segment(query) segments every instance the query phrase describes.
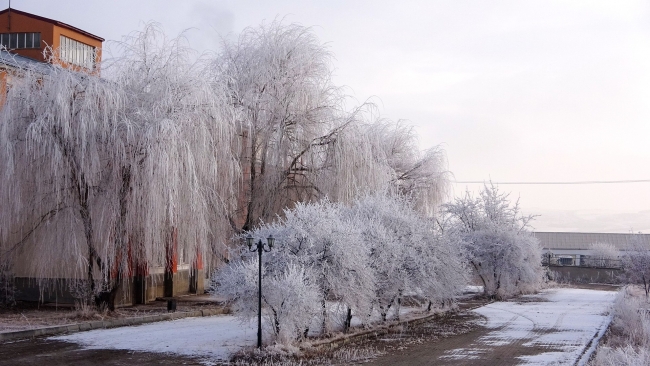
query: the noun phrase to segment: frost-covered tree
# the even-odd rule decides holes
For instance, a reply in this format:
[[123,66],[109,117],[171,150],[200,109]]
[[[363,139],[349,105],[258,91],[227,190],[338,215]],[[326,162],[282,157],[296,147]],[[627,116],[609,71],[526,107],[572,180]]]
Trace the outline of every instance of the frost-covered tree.
[[0,139],[3,182],[0,193],[4,203],[0,209],[0,222],[6,230],[2,231],[3,255],[20,252],[22,269],[39,279],[62,278],[87,281],[98,302],[112,307],[123,276],[131,269],[166,263],[171,250],[183,251],[189,258],[206,250],[211,226],[209,204],[218,200],[215,192],[222,181],[220,174],[228,179],[235,169],[228,151],[218,150],[224,146],[229,148],[232,134],[218,104],[219,97],[203,77],[197,66],[189,61],[186,48],[180,40],[165,40],[156,26],[149,26],[123,43],[124,56],[108,67],[109,78],[72,71],[55,65],[44,70],[20,70],[9,90],[0,117]]
[[650,247],[647,246],[638,234],[634,236],[630,246],[621,257],[625,278],[630,283],[643,285],[646,296],[647,298],[650,293]]
[[99,196],[115,183],[111,170],[111,163],[119,158],[120,151],[112,148],[122,136],[116,131],[125,96],[119,87],[93,76],[78,74],[53,65],[45,75],[33,70],[22,70],[9,90],[0,118],[3,184],[1,190],[3,204],[0,213],[4,230],[5,256],[18,249],[29,261],[21,264],[40,278],[78,278],[86,276],[94,287],[95,265],[102,266],[106,277],[112,266],[103,260],[101,247],[117,234],[113,225],[110,232],[97,230],[99,214],[104,208]]
[[467,260],[484,287],[485,296],[504,298],[520,293],[534,291],[539,288],[542,279],[541,250],[539,243],[528,230],[528,225],[534,216],[525,216],[520,213],[518,202],[511,204],[507,194],[500,193],[494,185],[485,185],[479,196],[475,198],[468,192],[453,203],[444,205],[443,208],[447,216],[442,225],[445,229],[445,234],[462,242],[467,254]]
[[[267,273],[263,281],[262,301],[264,307],[269,310],[264,313],[265,323],[279,342],[286,344],[305,337],[305,330],[309,328],[315,317],[320,313],[319,289],[309,280],[315,276],[308,274],[309,270],[296,263],[285,263],[286,267],[281,270],[274,266],[275,271]],[[258,269],[257,258],[251,258],[245,261],[232,263],[216,273],[212,280],[218,284],[220,294],[228,298],[236,315],[241,319],[245,321],[257,316],[257,301],[252,301],[258,297]]]
[[448,184],[445,153],[437,146],[424,151],[419,150],[417,136],[412,127],[401,121],[396,122],[374,118],[371,113],[367,118],[368,122],[359,121],[345,129],[327,152],[327,162],[332,168],[321,175],[321,189],[334,199],[351,204],[360,194],[373,194],[387,191],[404,196],[408,196],[416,209],[426,216],[432,216],[445,197]]
[[[263,295],[271,313],[282,312],[274,321],[273,329],[295,329],[295,324],[304,324],[302,336],[306,335],[311,324],[293,319],[308,314],[312,315],[311,320],[316,320],[321,333],[327,333],[333,324],[343,324],[344,320],[339,317],[340,309],[329,305],[329,301],[334,301],[346,310],[350,309],[361,314],[368,314],[371,308],[374,290],[374,279],[372,271],[368,266],[368,248],[362,241],[359,229],[353,223],[343,218],[340,205],[325,200],[317,203],[308,204],[298,203],[293,210],[287,210],[284,217],[274,223],[262,226],[252,232],[256,240],[272,235],[276,238],[274,249],[263,256],[264,279],[263,293],[275,292],[273,295]],[[251,278],[249,271],[252,267],[249,263],[256,262],[246,248],[241,251],[241,260],[236,260],[217,275],[218,291],[237,303],[239,308],[248,309],[256,298],[253,293],[247,293],[249,297],[239,294],[240,289],[232,289],[234,282],[222,278]],[[267,280],[281,287],[284,282],[303,283],[294,289],[288,288],[282,291],[273,291],[267,287]],[[291,307],[293,302],[305,311],[299,314]],[[308,299],[314,300],[310,307],[303,302]]]
[[446,240],[435,229],[432,221],[427,219],[415,210],[412,199],[398,195],[375,194],[362,197],[349,209],[349,213],[362,229],[365,243],[370,246],[370,266],[373,270],[377,282],[374,304],[379,311],[383,320],[392,306],[398,306],[398,312],[402,296],[416,294],[430,301],[453,299],[466,283],[465,272],[459,245]]
[[239,211],[232,213],[230,218],[235,231],[249,230],[262,219],[269,220],[296,200],[309,200],[317,193],[310,178],[314,170],[320,169],[316,151],[322,146],[328,144],[348,121],[341,108],[342,92],[331,83],[331,55],[308,28],[296,25],[284,25],[277,21],[257,28],[248,28],[243,31],[236,42],[225,42],[221,51],[214,61],[214,84],[227,89],[230,106],[234,109],[241,139],[241,160],[244,174],[241,187]]
[[619,251],[614,245],[609,243],[598,242],[590,244],[591,258],[591,264],[596,266],[609,268],[615,265],[619,257]]
[[347,219],[343,216],[341,204],[332,203],[328,199],[316,203],[308,204],[298,203],[294,209],[285,211],[285,218],[274,224],[277,229],[278,256],[285,256],[289,260],[297,261],[306,267],[312,268],[312,282],[317,285],[320,291],[321,325],[323,333],[328,333],[331,324],[342,323],[337,309],[329,309],[326,301],[335,300],[347,309],[366,315],[371,308],[375,284],[372,270],[367,266],[369,253],[369,248],[364,241],[357,223]]
[[[156,24],[148,24],[142,32],[136,32],[121,43],[121,56],[104,68],[110,80],[121,86],[132,100],[126,106],[124,113],[129,132],[135,139],[133,143],[124,147],[129,158],[122,167],[132,178],[127,220],[132,226],[129,231],[140,247],[148,263],[164,263],[160,252],[152,253],[153,243],[166,243],[167,257],[170,250],[184,254],[189,263],[208,250],[214,255],[222,255],[228,243],[229,224],[224,214],[234,209],[235,203],[232,199],[235,183],[239,176],[239,164],[233,151],[238,141],[235,135],[233,111],[225,104],[226,95],[223,89],[216,86],[205,76],[210,68],[208,62],[192,60],[193,52],[182,35],[169,40]],[[178,248],[169,248],[171,234],[177,241]]]
[[416,203],[423,212],[430,212],[439,204],[446,188],[445,157],[442,150],[435,148],[421,152],[412,128],[402,123],[379,120],[371,103],[365,103],[351,110],[346,110],[344,92],[332,83],[332,55],[309,28],[294,24],[287,25],[277,21],[270,24],[244,30],[236,42],[226,42],[213,63],[214,85],[225,86],[241,137],[240,151],[243,173],[236,199],[239,204],[238,210],[229,215],[234,231],[250,230],[262,220],[268,222],[298,201],[318,200],[327,197],[336,202],[351,203],[359,193],[383,191],[389,188],[417,198]]

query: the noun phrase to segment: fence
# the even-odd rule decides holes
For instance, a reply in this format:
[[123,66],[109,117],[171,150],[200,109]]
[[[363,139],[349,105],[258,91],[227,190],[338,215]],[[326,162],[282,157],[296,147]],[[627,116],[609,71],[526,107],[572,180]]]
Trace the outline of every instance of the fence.
[[598,257],[586,255],[555,255],[547,252],[542,259],[542,264],[546,266],[562,266],[575,267],[598,268],[603,268],[622,269],[622,259],[614,259]]

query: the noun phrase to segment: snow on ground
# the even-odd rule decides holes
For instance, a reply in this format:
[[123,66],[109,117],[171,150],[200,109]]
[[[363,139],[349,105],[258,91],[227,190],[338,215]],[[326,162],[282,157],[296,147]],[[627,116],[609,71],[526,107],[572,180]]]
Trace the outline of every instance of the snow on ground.
[[[513,347],[513,355],[529,354],[517,357],[527,365],[573,364],[580,356],[590,341],[607,322],[607,312],[615,297],[616,292],[575,289],[550,289],[536,295],[525,296],[514,302],[497,302],[473,310],[487,318],[486,327],[491,331],[473,343],[461,348],[447,351],[443,358],[451,360],[484,359],[487,354],[500,347]],[[246,346],[254,346],[256,342],[256,322],[242,323],[234,316],[223,315],[210,317],[188,318],[137,326],[89,331],[49,338],[57,340],[77,343],[89,349],[117,349],[148,352],[170,353],[200,358],[209,361],[227,360],[231,354]],[[403,315],[421,309],[404,307],[400,310]],[[354,323],[360,323],[359,319],[354,319]],[[524,349],[532,352],[519,352]]]
[[187,318],[135,326],[95,330],[54,337],[49,339],[77,343],[88,349],[115,349],[162,353],[170,353],[201,358],[212,361],[227,360],[231,354],[246,346],[255,346],[257,337],[257,322],[241,323],[236,317],[229,315],[207,317]]
[[[491,331],[466,348],[447,351],[445,359],[482,359],[499,347],[511,347],[513,354],[534,354],[527,356],[518,356],[524,365],[574,364],[600,329],[609,323],[607,314],[616,294],[615,292],[565,288],[545,290],[536,295],[523,296],[515,302],[498,302],[489,304],[473,311],[487,318],[486,327]],[[542,352],[535,352],[533,348],[542,349]]]
[[[52,337],[48,339],[70,342],[79,344],[88,349],[112,349],[175,354],[200,358],[207,362],[228,360],[231,354],[246,346],[255,346],[257,341],[257,320],[253,319],[250,323],[243,323],[233,315],[220,315],[209,317],[186,318],[136,326],[94,330],[61,336]],[[402,316],[422,309],[407,307],[402,307],[400,312]],[[360,320],[353,317],[353,324],[361,324]],[[265,341],[269,339],[269,335],[265,331],[263,335]]]

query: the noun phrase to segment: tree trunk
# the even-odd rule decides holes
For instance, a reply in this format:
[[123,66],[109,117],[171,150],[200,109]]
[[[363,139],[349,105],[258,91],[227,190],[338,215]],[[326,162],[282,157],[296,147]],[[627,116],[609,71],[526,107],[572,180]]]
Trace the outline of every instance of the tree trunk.
[[125,166],[121,168],[122,184],[119,193],[119,202],[120,210],[119,217],[116,224],[116,236],[115,240],[116,244],[116,255],[115,278],[111,279],[112,274],[110,268],[105,269],[108,283],[110,283],[109,290],[100,292],[95,299],[96,305],[101,309],[106,308],[114,312],[117,293],[122,284],[123,270],[123,258],[120,257],[126,254],[127,234],[126,225],[128,206],[128,195],[131,189],[131,170],[130,166]]
[[324,296],[321,302],[322,310],[322,333],[320,333],[324,335],[327,333],[326,320],[327,315],[326,302]]
[[347,312],[346,319],[344,325],[344,332],[347,333],[348,333],[351,326],[351,322],[352,316],[351,308],[348,307]]
[[401,302],[402,294],[402,290],[399,290],[398,297],[397,297],[396,316],[396,320],[398,321],[400,320]]

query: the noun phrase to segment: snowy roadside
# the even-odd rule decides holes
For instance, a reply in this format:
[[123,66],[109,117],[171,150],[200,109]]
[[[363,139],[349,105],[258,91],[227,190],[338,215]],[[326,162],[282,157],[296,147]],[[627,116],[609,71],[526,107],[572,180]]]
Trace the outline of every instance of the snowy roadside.
[[609,322],[608,312],[616,296],[616,292],[566,288],[544,290],[537,295],[524,296],[512,302],[496,302],[479,308],[473,311],[487,318],[486,326],[491,332],[466,347],[447,351],[443,359],[458,360],[488,359],[494,353],[509,354],[526,365],[573,364],[578,360],[592,340]]
[[[491,303],[472,311],[486,318],[487,334],[459,348],[446,350],[439,359],[440,363],[461,361],[470,364],[474,359],[480,362],[501,357],[519,360],[527,365],[573,364],[583,353],[593,338],[607,322],[609,309],[617,292],[568,288],[547,289],[538,294],[520,297],[515,301]],[[97,330],[50,338],[56,340],[76,343],[88,349],[114,349],[175,354],[195,358],[209,364],[228,360],[232,354],[246,347],[254,347],[256,339],[256,322],[242,323],[233,315],[183,319],[145,325],[104,330]],[[414,308],[402,308],[401,319],[414,318],[423,315]]]
[[[199,359],[208,364],[227,361],[231,355],[246,347],[252,347],[256,344],[257,330],[256,320],[243,323],[236,317],[232,315],[220,315],[210,317],[181,319],[136,326],[94,330],[67,335],[47,338],[53,340],[76,343],[87,349],[112,349],[175,354]],[[400,311],[400,316],[403,322],[422,317],[422,308],[402,307]],[[350,336],[341,334],[341,336],[323,340],[315,340],[308,345],[317,346],[322,343],[337,342]],[[352,324],[361,324],[360,320],[355,317]],[[265,333],[263,339],[268,339],[269,335]],[[427,312],[426,316],[436,314]]]
[[138,326],[96,330],[49,338],[55,340],[77,343],[88,349],[115,349],[148,352],[169,353],[203,359],[207,361],[222,361],[227,360],[231,354],[246,346],[253,346],[257,338],[256,322],[242,323],[235,317],[231,315],[181,319]]

